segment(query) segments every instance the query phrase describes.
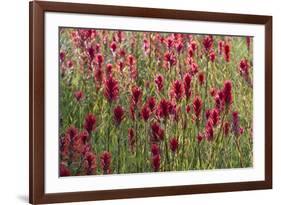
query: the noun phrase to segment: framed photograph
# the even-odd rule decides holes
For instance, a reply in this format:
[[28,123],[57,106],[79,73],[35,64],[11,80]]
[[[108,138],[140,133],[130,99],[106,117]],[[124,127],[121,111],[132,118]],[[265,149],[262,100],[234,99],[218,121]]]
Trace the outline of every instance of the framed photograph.
[[30,5],[30,166],[30,203],[50,203],[188,194],[264,189],[272,189],[272,16],[267,16],[160,9],[33,1]]

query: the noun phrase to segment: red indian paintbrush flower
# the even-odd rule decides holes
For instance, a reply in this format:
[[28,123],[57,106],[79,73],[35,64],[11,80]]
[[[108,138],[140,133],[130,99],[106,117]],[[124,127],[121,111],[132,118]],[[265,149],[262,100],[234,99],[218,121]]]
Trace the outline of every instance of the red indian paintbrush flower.
[[218,51],[219,55],[222,55],[224,43],[224,41],[220,40],[218,42]]
[[158,122],[153,122],[151,125],[151,141],[153,142],[157,142],[164,139],[164,131],[161,127],[160,124],[156,123]]
[[117,46],[115,41],[113,41],[110,45],[110,49],[113,55],[115,55],[116,50]]
[[224,136],[227,136],[229,133],[230,123],[229,122],[225,122],[224,125],[223,130],[224,128]]
[[186,73],[184,76],[183,85],[184,83],[184,90],[187,100],[191,95],[191,86],[192,76],[190,74]]
[[156,104],[156,101],[154,97],[152,96],[150,97],[148,97],[146,104],[149,108],[151,112],[153,112],[155,108]]
[[105,151],[101,154],[100,161],[101,169],[103,170],[103,174],[109,174],[110,172],[111,158],[111,154],[109,152]]
[[209,118],[206,124],[205,131],[205,136],[207,140],[207,141],[211,141],[215,138],[214,137],[213,123],[212,119]]
[[242,134],[243,130],[243,129],[244,128],[240,127],[239,116],[237,111],[234,111],[232,114],[232,130],[235,136],[238,137]]
[[130,147],[131,151],[135,150],[134,149],[135,143],[136,142],[134,129],[133,128],[129,128],[128,131],[128,143]]
[[203,72],[200,72],[198,75],[198,80],[200,85],[202,86],[204,83],[204,81],[205,77]]
[[165,99],[161,99],[158,105],[157,109],[157,113],[160,118],[167,119],[169,117],[171,105],[170,101],[169,101]]
[[200,97],[199,96],[195,96],[194,100],[193,101],[193,107],[194,113],[196,117],[196,120],[199,120],[201,111],[202,109],[202,101]]
[[178,150],[179,144],[178,139],[175,137],[174,137],[170,139],[169,142],[169,146],[172,152],[174,153]]
[[96,162],[96,158],[95,154],[94,154],[91,152],[86,152],[84,156],[84,162],[83,167],[87,175],[92,175],[96,173],[96,166],[97,168]]
[[247,81],[249,80],[249,68],[250,66],[247,59],[242,59],[240,62],[239,67],[240,73],[243,78]]
[[65,164],[61,163],[60,164],[60,177],[70,176],[71,174],[70,170]]
[[71,141],[72,140],[78,135],[78,129],[73,125],[72,125],[68,127],[66,131],[66,134],[69,135]]
[[114,120],[117,126],[119,126],[121,122],[124,118],[124,110],[119,104],[118,106],[114,108]]
[[133,86],[131,90],[132,96],[132,102],[135,106],[138,105],[138,104],[141,100],[142,95],[142,91],[141,88],[140,88],[137,86]]
[[146,105],[144,105],[141,111],[141,115],[143,120],[147,122],[148,118],[149,120],[150,114],[150,110],[148,106]]
[[212,63],[214,63],[215,59],[216,59],[216,55],[214,51],[211,51],[209,54],[209,58]]
[[106,73],[109,77],[110,74],[112,74],[112,67],[113,69],[112,63],[111,65],[110,63],[106,65]]
[[216,109],[212,109],[210,112],[210,117],[212,120],[214,126],[217,126],[220,118],[219,111],[219,110],[215,108]]
[[213,46],[213,40],[211,36],[209,35],[208,35],[204,37],[203,41],[203,45],[206,52],[210,52],[209,51]]
[[101,67],[101,66],[104,60],[102,54],[97,54],[96,58],[96,62],[98,65],[100,69]]
[[155,172],[159,171],[160,167],[161,158],[159,154],[158,155],[152,156],[152,161],[151,159],[152,163],[151,161],[152,164],[152,167],[154,171]]
[[104,88],[104,95],[107,99],[109,103],[111,103],[116,100],[117,100],[119,93],[118,81],[116,80],[111,76],[109,76],[109,77],[106,81],[105,79]]
[[79,102],[84,98],[84,93],[82,91],[78,90],[79,91],[75,91],[74,94],[75,99]]
[[65,59],[66,54],[65,53],[64,51],[61,51],[59,55],[60,60],[62,63]]
[[197,137],[196,137],[198,144],[200,144],[204,138],[203,134],[202,133],[198,133]]
[[168,67],[168,68],[174,65],[176,65],[176,58],[173,52],[168,52],[168,51],[164,54],[164,58],[165,62]]
[[102,69],[98,67],[99,68],[96,68],[94,72],[94,76],[97,88],[101,88],[100,87],[103,81],[103,73]]
[[232,84],[230,80],[226,80],[224,83],[223,91],[222,89],[224,102],[228,107],[231,104],[233,99],[232,94]]
[[152,156],[159,155],[160,153],[160,149],[158,145],[158,144],[153,143],[151,146],[151,152]]
[[161,92],[164,86],[164,77],[160,74],[158,74],[155,78],[154,82],[155,82],[156,85],[159,92]]
[[230,62],[230,50],[231,52],[230,44],[226,43],[224,43],[224,57],[226,62]]
[[132,55],[128,55],[127,60],[128,64],[130,67],[134,65],[136,60],[135,61],[135,57]]
[[180,101],[183,95],[184,91],[183,85],[182,84],[179,80],[175,80],[173,83],[170,91],[170,95],[176,99],[178,101]]
[[96,117],[91,113],[90,113],[85,117],[84,124],[84,129],[86,129],[87,130],[89,134],[93,131],[95,130],[96,121]]

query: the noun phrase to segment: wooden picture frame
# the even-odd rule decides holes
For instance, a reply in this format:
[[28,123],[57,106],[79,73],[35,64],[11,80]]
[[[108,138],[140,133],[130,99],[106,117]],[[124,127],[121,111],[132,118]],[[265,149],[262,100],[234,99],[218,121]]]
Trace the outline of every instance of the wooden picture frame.
[[[33,204],[82,201],[144,197],[205,193],[265,189],[272,189],[272,17],[255,15],[217,13],[209,12],[174,10],[147,8],[143,8],[112,6],[86,4],[34,1],[29,3],[29,18],[30,24],[29,45],[30,49],[29,60],[30,64],[29,83],[30,100],[29,109],[29,129],[30,133],[29,152],[29,201]],[[46,12],[57,12],[119,16],[149,18],[186,20],[233,23],[256,24],[265,26],[265,48],[264,52],[265,58],[264,72],[265,86],[265,142],[264,146],[265,152],[265,180],[258,181],[222,183],[209,184],[187,185],[156,187],[125,189],[75,192],[45,194],[44,167],[45,148],[44,146],[45,128],[45,69],[44,65],[45,61],[44,56],[45,51],[44,38],[44,16]]]

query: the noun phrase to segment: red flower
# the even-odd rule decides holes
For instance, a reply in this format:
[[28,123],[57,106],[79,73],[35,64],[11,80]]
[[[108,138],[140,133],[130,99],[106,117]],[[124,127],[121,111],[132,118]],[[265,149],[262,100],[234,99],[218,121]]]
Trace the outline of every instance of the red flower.
[[175,137],[171,138],[169,141],[169,145],[172,152],[174,153],[178,150],[179,144],[178,139]]
[[187,104],[186,108],[186,112],[189,113],[191,109],[189,104],[188,106]]
[[113,101],[114,101],[118,98],[119,92],[118,81],[116,80],[111,76],[109,76],[109,78],[105,81],[104,86],[104,95],[110,103]]
[[183,95],[184,91],[182,83],[178,80],[175,80],[172,85],[170,93],[171,93],[172,97],[173,97],[178,101],[180,101]]
[[244,129],[240,127],[238,112],[236,111],[235,110],[232,114],[232,130],[235,136],[238,137],[240,136],[241,132],[241,131]]
[[156,155],[152,157],[152,167],[154,171],[155,172],[159,171],[161,158],[160,155]]
[[109,152],[105,151],[101,154],[100,160],[100,164],[103,171],[103,174],[109,174],[110,172],[111,158],[111,154]]
[[124,111],[122,107],[118,105],[114,110],[114,119],[117,126],[119,126],[124,117]]
[[217,126],[218,123],[220,118],[218,109],[212,109],[210,113],[210,117],[212,120],[214,126]]
[[198,75],[199,84],[202,86],[204,83],[204,79],[205,79],[203,71],[202,73],[201,71]]
[[205,136],[207,140],[208,141],[212,141],[214,139],[214,135],[213,124],[212,119],[209,119],[207,122],[205,129]]
[[111,65],[110,63],[106,65],[106,71],[107,75],[113,74],[112,73],[112,67],[113,69],[112,63]]
[[133,86],[131,90],[132,94],[132,101],[134,105],[136,105],[140,102],[142,94],[142,90],[137,86]]
[[130,147],[131,151],[133,151],[136,139],[135,140],[135,136],[134,129],[133,128],[129,128],[128,131],[128,143]]
[[115,53],[117,46],[115,41],[113,41],[110,45],[110,49],[113,54],[115,54]]
[[96,121],[96,117],[91,113],[90,113],[85,117],[84,124],[84,129],[86,129],[87,130],[89,134],[93,131],[95,130]]
[[78,130],[75,126],[74,128],[74,125],[71,125],[71,126],[67,128],[66,133],[66,135],[69,135],[71,142],[78,134]]
[[197,48],[197,44],[196,41],[192,40],[190,43],[190,46],[194,52]]
[[183,80],[184,86],[184,90],[187,100],[191,95],[191,86],[192,76],[190,74],[186,73],[184,76],[184,82]]
[[61,163],[60,164],[60,177],[70,176],[71,174],[70,170],[65,164]]
[[240,62],[239,66],[240,68],[240,74],[246,79],[244,80],[248,80],[249,76],[249,68],[250,66],[247,60],[248,59],[242,59]]
[[84,97],[84,93],[83,92],[79,90],[80,91],[75,91],[74,94],[74,96],[79,103]]
[[203,139],[203,137],[202,133],[198,133],[197,138],[197,142],[200,144]]
[[195,115],[197,119],[198,120],[199,120],[201,111],[202,109],[202,101],[200,97],[199,96],[195,96],[194,100],[193,101],[193,108]]
[[101,68],[96,68],[94,72],[95,81],[97,82],[97,87],[98,87],[102,84],[103,80],[103,72]]
[[167,119],[169,116],[171,105],[170,101],[169,101],[165,99],[161,99],[161,100],[158,105],[157,112],[158,116],[161,118]]
[[161,127],[157,122],[153,122],[151,125],[151,141],[153,142],[157,142],[164,139],[164,131]]
[[135,57],[132,55],[128,55],[127,60],[128,64],[130,67],[134,65],[135,63]]
[[223,51],[224,41],[220,40],[218,42],[218,49],[219,55],[221,55]]
[[144,105],[141,111],[141,115],[145,122],[146,121],[149,119],[150,115],[150,110],[146,104],[145,107]]
[[96,173],[96,166],[97,168],[96,161],[96,156],[91,152],[86,152],[84,158],[84,162],[83,166],[85,170],[87,175],[91,175]]
[[156,83],[158,91],[161,92],[164,86],[164,77],[160,74],[156,76],[154,82]]
[[60,60],[62,63],[65,59],[66,54],[65,53],[64,51],[61,51],[59,55]]
[[151,146],[151,150],[152,156],[159,155],[160,153],[160,149],[158,145],[158,144],[153,143]]
[[156,101],[154,97],[153,98],[152,96],[148,98],[146,103],[152,113],[154,110],[156,105]]
[[169,52],[167,51],[164,55],[164,59],[167,65],[170,67],[176,64],[176,58],[173,52]]
[[101,63],[102,64],[104,60],[102,55],[101,54],[97,54],[96,59],[96,61],[99,67],[101,67]]
[[216,55],[214,51],[211,51],[209,55],[210,61],[213,63],[215,61]]
[[230,46],[228,43],[224,43],[224,57],[226,62],[229,62],[230,60],[230,49],[231,51]]
[[224,127],[224,134],[226,137],[229,133],[229,130],[230,126],[229,122],[225,122],[224,125],[223,129]]
[[203,45],[206,52],[210,52],[209,51],[213,46],[213,40],[211,36],[209,35],[208,35],[204,37],[203,41]]
[[232,94],[232,84],[230,80],[228,80],[224,82],[223,92],[223,96],[224,102],[227,106],[231,104],[233,99]]

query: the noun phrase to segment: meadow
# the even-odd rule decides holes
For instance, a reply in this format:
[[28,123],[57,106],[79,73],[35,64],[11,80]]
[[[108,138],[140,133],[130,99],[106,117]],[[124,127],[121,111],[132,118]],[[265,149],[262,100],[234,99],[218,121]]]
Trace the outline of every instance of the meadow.
[[193,34],[167,33],[68,28],[59,28],[59,114],[60,124],[59,128],[60,176],[94,175],[174,171],[222,169],[244,168],[253,166],[253,140],[252,136],[253,108],[253,50],[252,46],[253,38],[245,36],[228,36]]

